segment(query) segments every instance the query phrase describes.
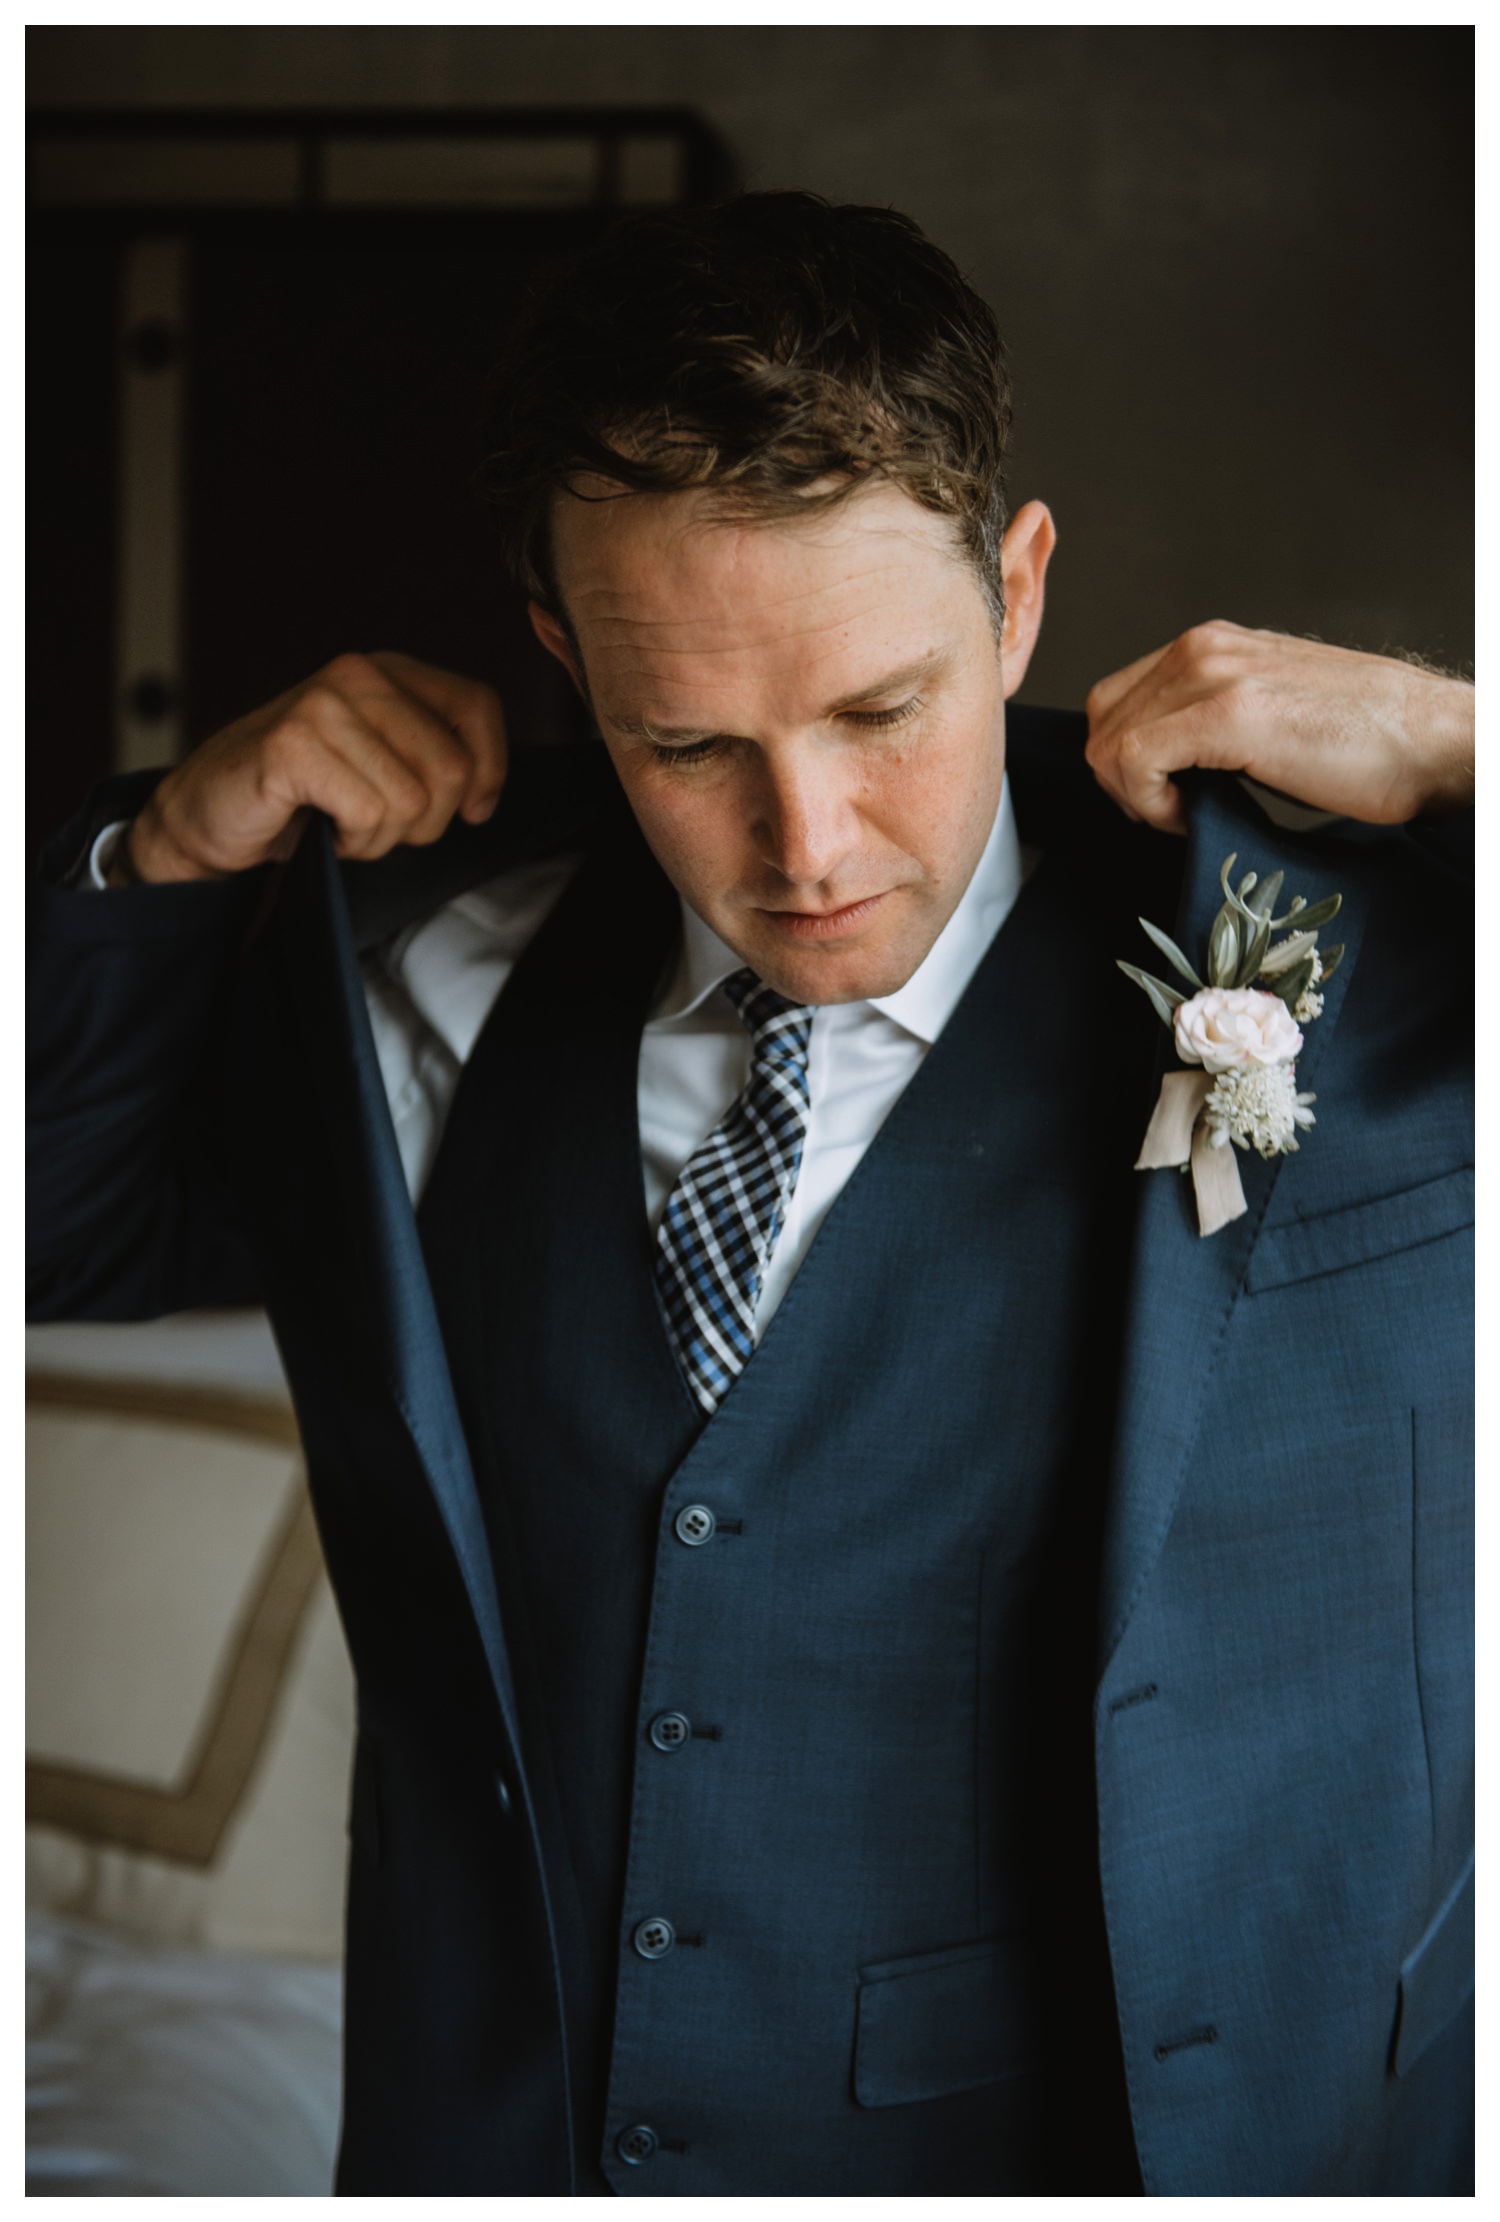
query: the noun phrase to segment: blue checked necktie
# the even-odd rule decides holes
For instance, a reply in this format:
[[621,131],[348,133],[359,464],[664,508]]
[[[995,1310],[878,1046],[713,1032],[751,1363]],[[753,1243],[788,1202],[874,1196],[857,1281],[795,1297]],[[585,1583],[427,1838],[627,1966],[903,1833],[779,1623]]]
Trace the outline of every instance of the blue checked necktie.
[[814,1009],[790,1002],[746,968],[722,983],[752,1037],[751,1073],[741,1094],[683,1168],[657,1230],[656,1284],[675,1355],[690,1391],[706,1413],[711,1413],[753,1353],[754,1316],[766,1268],[800,1170],[810,1099],[806,1065]]

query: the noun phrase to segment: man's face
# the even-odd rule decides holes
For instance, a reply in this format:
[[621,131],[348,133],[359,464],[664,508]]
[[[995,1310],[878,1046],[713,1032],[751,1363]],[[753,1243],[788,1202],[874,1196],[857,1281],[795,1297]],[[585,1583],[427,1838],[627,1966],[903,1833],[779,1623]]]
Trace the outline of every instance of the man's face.
[[[714,522],[701,493],[558,502],[554,519],[556,572],[601,734],[647,842],[681,896],[760,977],[794,1000],[829,1004],[893,992],[913,975],[951,915],[983,850],[998,804],[1004,761],[1004,697],[1020,683],[1035,627],[1052,526],[1037,504],[1018,514],[1006,542],[1044,540],[1034,582],[1008,561],[1005,668],[988,606],[945,521],[882,481],[824,512],[788,522]],[[543,643],[572,662],[561,627],[534,611]]]

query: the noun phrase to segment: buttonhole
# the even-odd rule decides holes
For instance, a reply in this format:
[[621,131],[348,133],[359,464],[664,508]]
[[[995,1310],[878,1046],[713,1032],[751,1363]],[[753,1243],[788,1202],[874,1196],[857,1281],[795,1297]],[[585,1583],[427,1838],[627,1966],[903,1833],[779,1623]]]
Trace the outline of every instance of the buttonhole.
[[1121,1695],[1110,1703],[1109,1710],[1112,1715],[1131,1707],[1151,1701],[1158,1695],[1158,1686],[1152,1682]]
[[715,1724],[701,1727],[694,1727],[691,1732],[694,1737],[705,1740],[723,1740],[723,1728]]
[[690,2149],[687,2142],[674,2142],[664,2138],[659,2141],[659,2150],[679,2155],[686,2154]]
[[703,1934],[685,1934],[679,1933],[677,1939],[678,1945],[697,1947],[701,1948],[705,1943]]
[[717,1533],[739,1536],[744,1532],[744,1520],[729,1521],[720,1519],[717,1524]]
[[1218,2043],[1218,2032],[1213,2025],[1205,2025],[1187,2032],[1176,2038],[1159,2043],[1154,2049],[1154,2057],[1160,2063],[1181,2050]]

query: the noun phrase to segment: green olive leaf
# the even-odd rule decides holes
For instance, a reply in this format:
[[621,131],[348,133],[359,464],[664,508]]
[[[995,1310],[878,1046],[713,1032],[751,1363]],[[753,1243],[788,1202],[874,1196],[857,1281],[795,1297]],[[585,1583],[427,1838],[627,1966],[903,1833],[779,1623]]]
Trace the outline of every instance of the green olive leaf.
[[1254,898],[1249,907],[1261,918],[1268,919],[1272,913],[1285,876],[1283,871],[1278,871],[1258,883],[1254,893]]
[[1230,885],[1230,875],[1237,860],[1237,852],[1231,852],[1221,867],[1220,878],[1221,889],[1227,901],[1232,905],[1237,901]]
[[1302,909],[1297,915],[1296,921],[1299,931],[1316,929],[1328,923],[1338,914],[1342,904],[1342,895],[1337,893]]
[[1192,985],[1195,990],[1201,990],[1204,984],[1175,942],[1168,935],[1142,917],[1139,922],[1145,932],[1178,973]]
[[1316,946],[1316,932],[1295,934],[1268,956],[1260,969],[1269,978],[1274,978],[1309,956]]
[[1232,985],[1239,968],[1240,956],[1239,925],[1235,911],[1227,902],[1217,915],[1210,933],[1208,960],[1209,981],[1214,987],[1226,988]]
[[1163,1023],[1172,1029],[1174,1009],[1187,1000],[1181,993],[1124,960],[1116,960],[1119,969],[1145,992]]
[[1313,961],[1311,956],[1287,971],[1271,976],[1271,991],[1279,996],[1290,1011],[1311,983],[1313,971]]
[[1242,958],[1233,984],[1237,987],[1248,986],[1260,970],[1270,940],[1271,924],[1268,917],[1262,924]]

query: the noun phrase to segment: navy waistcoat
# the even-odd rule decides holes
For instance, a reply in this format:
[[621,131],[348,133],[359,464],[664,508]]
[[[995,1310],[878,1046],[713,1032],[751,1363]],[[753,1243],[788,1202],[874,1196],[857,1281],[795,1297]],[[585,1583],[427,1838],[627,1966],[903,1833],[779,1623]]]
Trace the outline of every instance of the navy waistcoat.
[[586,865],[512,976],[465,1072],[421,1214],[423,1240],[490,1528],[560,1935],[579,2191],[696,2195],[1077,2193],[1137,2190],[1099,1907],[1090,1720],[1101,1508],[1135,1140],[1145,1073],[1107,969],[1113,921],[1044,858],[946,1028],[829,1214],[750,1364],[706,1426],[676,1372],[655,1298],[635,1107],[640,1032],[675,948],[676,897],[629,836]]

